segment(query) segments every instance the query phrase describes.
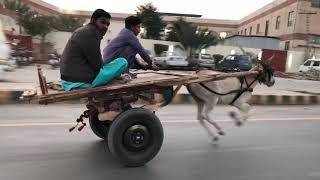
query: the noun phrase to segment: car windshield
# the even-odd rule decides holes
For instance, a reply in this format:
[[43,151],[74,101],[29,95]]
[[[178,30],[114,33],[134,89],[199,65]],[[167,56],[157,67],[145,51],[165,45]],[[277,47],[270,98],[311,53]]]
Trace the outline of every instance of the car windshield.
[[232,61],[236,59],[236,57],[234,56],[228,56],[224,59],[227,60],[228,60]]

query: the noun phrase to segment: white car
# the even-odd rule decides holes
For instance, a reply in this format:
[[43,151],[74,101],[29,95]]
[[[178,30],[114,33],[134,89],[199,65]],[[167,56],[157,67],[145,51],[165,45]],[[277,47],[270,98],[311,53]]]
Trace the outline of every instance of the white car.
[[215,69],[215,61],[211,55],[209,54],[203,54],[199,53],[201,54],[192,54],[192,58],[193,58],[197,61],[198,65],[198,66],[202,68],[202,67],[210,69]]
[[308,59],[308,61],[307,59],[303,65],[300,65],[299,70],[297,71],[302,72],[306,72],[310,70],[311,69],[319,70],[320,72],[320,59]]
[[160,66],[163,67],[188,67],[189,63],[186,58],[186,56],[184,56],[176,52],[175,52],[163,51],[160,56],[156,57],[155,58],[155,64]]

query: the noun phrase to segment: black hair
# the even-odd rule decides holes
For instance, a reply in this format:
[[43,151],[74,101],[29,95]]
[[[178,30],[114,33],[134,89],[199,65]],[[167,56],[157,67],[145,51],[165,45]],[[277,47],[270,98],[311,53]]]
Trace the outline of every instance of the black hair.
[[129,29],[133,26],[135,26],[141,24],[141,19],[139,17],[135,16],[130,16],[126,18],[125,21],[125,26],[128,30]]
[[105,17],[109,19],[111,19],[111,15],[109,13],[102,9],[96,9],[93,13],[91,17],[91,20],[96,20],[101,17]]

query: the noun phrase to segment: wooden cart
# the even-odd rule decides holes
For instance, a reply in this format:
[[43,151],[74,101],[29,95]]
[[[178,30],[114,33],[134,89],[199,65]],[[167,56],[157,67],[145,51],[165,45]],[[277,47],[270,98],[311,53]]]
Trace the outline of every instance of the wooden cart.
[[[158,109],[169,104],[182,85],[200,82],[220,80],[230,77],[239,77],[256,75],[259,72],[243,72],[227,73],[212,71],[208,71],[207,75],[199,75],[193,71],[185,72],[171,71],[144,71],[136,72],[137,78],[124,84],[116,80],[107,85],[91,89],[82,89],[70,91],[55,91],[58,89],[55,84],[47,83],[45,78],[42,74],[40,67],[38,67],[38,71],[41,94],[34,92],[26,92],[22,97],[45,105],[57,102],[61,102],[71,100],[77,100],[83,98],[87,100],[86,110],[77,120],[78,130],[80,131],[86,124],[83,118],[88,118],[91,129],[97,136],[105,140],[113,156],[126,166],[141,166],[153,159],[159,151],[162,145],[163,139],[163,131],[161,122],[155,114]],[[133,109],[132,104],[138,101],[141,106]],[[77,127],[77,125],[69,130],[71,131]]]

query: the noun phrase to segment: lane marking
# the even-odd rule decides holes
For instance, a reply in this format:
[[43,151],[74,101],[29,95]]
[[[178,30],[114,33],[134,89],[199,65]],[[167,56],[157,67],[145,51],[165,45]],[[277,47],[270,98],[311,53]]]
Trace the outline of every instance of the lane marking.
[[[0,124],[0,127],[17,127],[36,126],[73,126],[77,123],[58,123],[60,122],[54,123],[34,123],[30,122],[32,123],[6,123]],[[320,120],[320,118],[313,117],[309,118],[305,118],[301,117],[303,118],[271,118],[249,119],[248,122],[252,121],[256,122],[254,121],[311,121]],[[162,123],[196,123],[199,121],[195,120],[163,120]],[[234,122],[231,120],[224,119],[222,120],[216,120],[216,122]]]

